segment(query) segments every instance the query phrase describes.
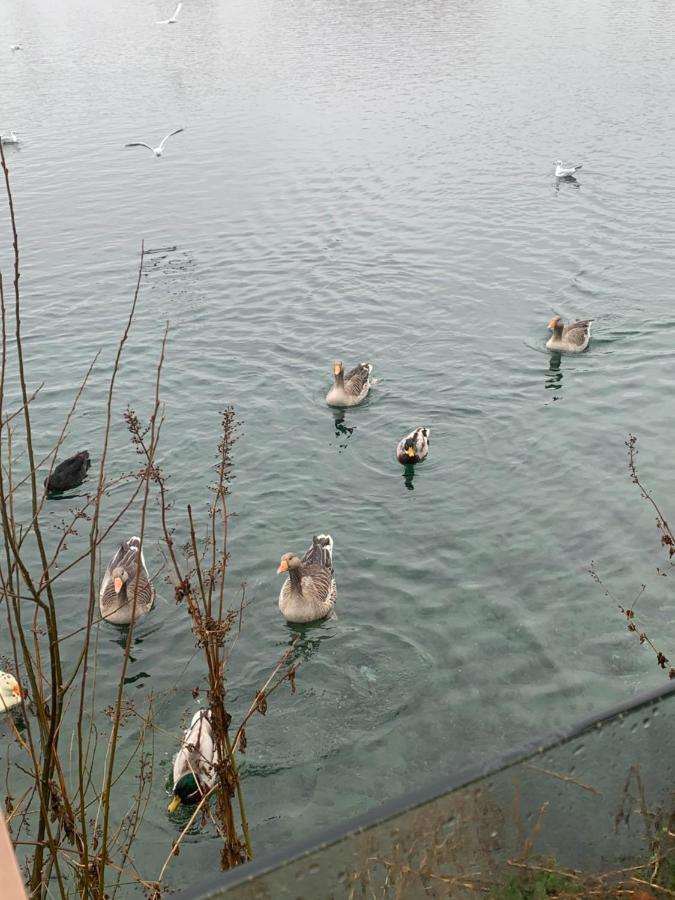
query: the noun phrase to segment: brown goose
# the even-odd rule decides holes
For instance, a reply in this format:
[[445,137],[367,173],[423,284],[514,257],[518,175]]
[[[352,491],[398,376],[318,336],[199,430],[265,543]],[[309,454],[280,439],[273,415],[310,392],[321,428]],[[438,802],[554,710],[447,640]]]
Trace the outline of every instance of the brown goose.
[[134,590],[136,589],[135,619],[139,619],[153,608],[155,597],[155,590],[149,579],[138,537],[133,537],[123,543],[109,564],[104,575],[100,591],[99,602],[101,616],[114,625],[129,625],[134,617]]
[[545,346],[550,350],[560,352],[580,352],[586,349],[590,341],[592,320],[581,320],[573,322],[565,326],[560,316],[556,316],[548,323],[548,327],[553,333]]
[[401,440],[397,446],[396,454],[398,461],[404,465],[414,464],[423,461],[427,456],[429,451],[430,437],[430,429],[426,427],[419,427]]
[[276,574],[288,573],[288,577],[282,587],[279,597],[279,608],[288,622],[297,623],[304,623],[318,620],[333,616],[336,599],[336,584],[333,568],[333,538],[329,535],[313,536],[312,544],[301,560],[294,553],[286,553],[281,558]]
[[371,384],[370,375],[372,371],[372,365],[368,363],[361,363],[345,374],[342,361],[336,361],[333,368],[334,376],[334,383],[326,396],[326,403],[331,406],[337,406],[344,407],[357,405],[363,401],[368,394]]

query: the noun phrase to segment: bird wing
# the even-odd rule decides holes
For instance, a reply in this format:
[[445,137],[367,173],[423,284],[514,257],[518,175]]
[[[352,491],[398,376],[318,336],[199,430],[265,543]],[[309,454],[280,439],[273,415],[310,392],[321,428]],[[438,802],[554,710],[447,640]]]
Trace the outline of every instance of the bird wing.
[[172,17],[173,19],[177,18],[178,15],[182,7],[182,2],[179,2]]
[[138,146],[147,148],[148,149],[152,152],[154,153],[154,148],[153,148],[149,145],[147,143],[141,142],[132,142],[134,143],[129,143],[125,144],[125,147],[134,147]]
[[570,324],[566,330],[566,337],[571,343],[578,344],[582,344],[584,343],[589,332],[592,320],[580,320]]
[[363,391],[368,381],[370,375],[371,369],[368,364],[363,363],[356,366],[345,375],[344,382],[345,391],[356,396],[360,395]]
[[181,132],[184,131],[184,128],[180,128],[166,135],[161,142],[159,146],[159,150],[163,150],[165,144],[168,138]]

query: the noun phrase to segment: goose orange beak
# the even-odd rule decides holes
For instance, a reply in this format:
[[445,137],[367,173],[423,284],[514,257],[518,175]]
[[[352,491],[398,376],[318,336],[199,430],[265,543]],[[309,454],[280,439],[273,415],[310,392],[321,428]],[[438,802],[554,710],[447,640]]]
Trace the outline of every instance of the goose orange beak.
[[334,375],[338,375],[341,371],[342,368],[340,364],[335,364],[334,367]]
[[288,570],[288,563],[286,560],[282,560],[279,565],[277,569],[277,574],[281,574],[287,572]]
[[114,580],[114,589],[116,594],[119,594],[123,586],[123,582],[121,578],[117,576]]
[[178,796],[174,796],[167,808],[170,813],[175,812],[181,804],[181,800]]
[[19,685],[17,684],[12,687],[12,693],[19,698],[21,698],[21,691]]
[[558,322],[558,319],[554,318],[548,323],[548,326],[547,326],[549,330],[554,330]]

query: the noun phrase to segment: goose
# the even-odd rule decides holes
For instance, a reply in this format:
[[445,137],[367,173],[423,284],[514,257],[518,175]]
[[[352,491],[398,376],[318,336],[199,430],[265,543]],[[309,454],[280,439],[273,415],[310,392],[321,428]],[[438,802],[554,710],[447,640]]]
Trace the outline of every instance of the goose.
[[109,622],[116,625],[126,625],[131,623],[134,616],[134,591],[137,582],[135,618],[137,619],[147,614],[153,608],[155,597],[155,590],[149,578],[141,548],[140,538],[135,536],[126,541],[122,542],[121,546],[108,565],[101,586],[99,600],[101,616]]
[[288,622],[295,623],[306,623],[334,616],[336,597],[336,583],[333,568],[333,553],[334,543],[331,535],[320,535],[312,537],[312,543],[301,560],[294,553],[287,553],[282,556],[276,574],[288,573],[288,577],[282,586],[279,596],[279,608]]
[[6,712],[21,702],[22,696],[20,687],[15,677],[10,673],[0,671],[0,712]]
[[125,147],[143,147],[148,149],[158,158],[162,156],[164,148],[168,138],[184,131],[184,128],[179,128],[165,136],[157,147],[154,148],[148,144],[143,142],[134,142],[125,144]]
[[404,465],[415,464],[424,460],[428,455],[430,440],[430,429],[426,427],[419,427],[398,442],[396,453],[398,461]]
[[561,160],[557,160],[556,163],[555,175],[557,178],[561,178],[573,176],[575,172],[582,168],[582,164],[574,165],[569,165],[565,166]]
[[560,316],[556,316],[548,323],[548,327],[553,333],[545,346],[550,350],[560,352],[580,352],[586,349],[590,341],[592,320],[581,320],[573,322],[566,326]]
[[164,20],[158,21],[157,24],[175,24],[179,13],[182,7],[182,2],[179,2],[171,18]]
[[19,143],[19,139],[17,135],[14,131],[10,131],[9,135],[4,135],[0,138],[0,142],[4,145],[15,145]]
[[54,468],[51,474],[44,482],[44,486],[49,494],[60,493],[78,487],[85,479],[91,464],[88,451],[82,451],[65,460]]
[[171,813],[175,812],[181,804],[192,805],[198,803],[201,798],[214,784],[216,775],[214,766],[215,746],[211,723],[211,710],[199,709],[193,717],[190,726],[186,731],[173,764],[173,797],[167,809]]
[[361,363],[345,374],[342,361],[337,360],[334,364],[333,370],[334,376],[334,383],[326,396],[326,403],[331,406],[355,406],[362,402],[368,394],[371,384],[370,376],[373,367],[368,363]]

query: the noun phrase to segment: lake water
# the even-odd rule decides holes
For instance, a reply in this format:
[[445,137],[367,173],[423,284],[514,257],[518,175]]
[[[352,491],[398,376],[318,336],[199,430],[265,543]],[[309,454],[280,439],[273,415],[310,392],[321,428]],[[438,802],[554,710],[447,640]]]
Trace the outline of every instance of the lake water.
[[[425,0],[186,0],[176,26],[155,25],[173,12],[173,1],[4,0],[0,7],[0,131],[17,130],[23,143],[7,150],[23,248],[24,325],[31,385],[47,382],[35,409],[39,449],[49,448],[95,350],[103,351],[66,446],[68,452],[99,447],[107,375],[132,297],[141,238],[149,249],[135,325],[116,392],[111,474],[137,466],[122,417],[128,403],[147,416],[164,323],[171,325],[163,389],[166,411],[161,458],[179,511],[189,500],[204,513],[221,408],[231,402],[243,422],[232,502],[230,598],[235,605],[243,577],[252,600],[230,670],[229,705],[239,714],[296,632],[279,616],[276,566],[283,551],[303,552],[314,532],[334,536],[339,619],[300,631],[298,691],[276,693],[267,715],[251,722],[243,770],[255,850],[280,848],[438,776],[464,767],[660,682],[664,676],[587,573],[591,559],[619,598],[629,602],[645,581],[644,620],[668,653],[675,645],[669,582],[655,574],[663,560],[652,513],[628,478],[624,442],[630,430],[640,437],[642,475],[668,509],[673,495],[671,382],[675,355],[672,279],[675,236],[675,95],[671,87],[675,6],[665,0]],[[136,860],[145,877],[155,877],[178,829],[166,814],[165,784],[185,717],[196,707],[190,691],[204,676],[186,615],[159,580],[160,603],[139,629],[128,678],[130,697],[159,692],[153,792]],[[371,361],[378,381],[367,402],[339,422],[323,402],[334,358]],[[218,871],[218,843],[209,829],[191,836],[169,872],[176,888]],[[552,314],[595,319],[590,351],[558,360],[544,350]],[[430,457],[407,483],[393,455],[397,439],[420,423],[432,428]],[[105,624],[99,634],[99,708],[109,704],[122,655],[119,632]],[[83,572],[64,578],[58,603],[64,631],[81,625],[87,581]],[[161,160],[125,142],[158,139],[181,125]],[[159,522],[150,519],[145,554],[152,572],[161,566]],[[576,184],[555,182],[552,163],[558,158],[584,164]],[[0,258],[9,276],[9,239],[3,201]],[[45,518],[57,526],[69,503],[50,502]],[[105,549],[139,529],[133,515]],[[131,751],[137,733],[132,724],[122,732],[121,747]],[[110,517],[125,494],[119,491],[105,505]]]

